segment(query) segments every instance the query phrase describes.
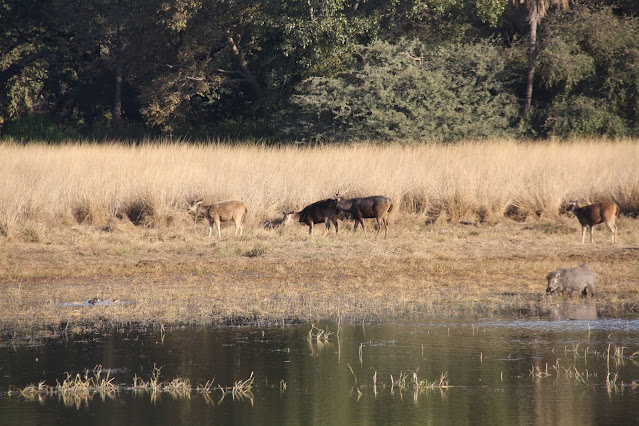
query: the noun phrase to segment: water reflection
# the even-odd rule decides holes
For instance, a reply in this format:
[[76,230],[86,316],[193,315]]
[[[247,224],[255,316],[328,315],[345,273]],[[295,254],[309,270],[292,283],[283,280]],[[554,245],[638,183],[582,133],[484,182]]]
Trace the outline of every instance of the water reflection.
[[598,318],[595,303],[577,304],[567,301],[563,301],[556,305],[551,307],[549,311],[550,319],[555,320],[569,319],[570,320],[595,320]]
[[45,423],[51,418],[67,423],[85,423],[98,416],[125,419],[127,423],[156,424],[224,423],[342,424],[381,423],[627,423],[639,421],[639,322],[607,320],[496,320],[471,322],[435,321],[356,325],[325,323],[279,328],[163,329],[150,333],[119,331],[100,336],[78,336],[37,346],[0,346],[0,419],[8,424]]

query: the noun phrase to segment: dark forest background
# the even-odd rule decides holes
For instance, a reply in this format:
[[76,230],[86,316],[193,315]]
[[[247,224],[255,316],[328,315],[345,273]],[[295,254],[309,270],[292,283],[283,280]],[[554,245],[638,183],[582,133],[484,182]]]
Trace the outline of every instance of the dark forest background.
[[448,141],[508,137],[520,138],[639,137],[639,1],[633,0],[71,0],[1,0],[0,5],[0,130],[4,139],[55,141],[73,139],[173,137],[276,141],[338,141],[375,140]]

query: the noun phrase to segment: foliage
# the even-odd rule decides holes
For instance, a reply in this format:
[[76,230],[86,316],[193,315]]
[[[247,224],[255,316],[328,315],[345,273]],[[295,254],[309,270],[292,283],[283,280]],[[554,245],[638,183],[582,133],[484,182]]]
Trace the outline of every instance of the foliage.
[[580,95],[578,96],[556,100],[547,110],[546,119],[544,129],[548,134],[568,138],[575,138],[587,135],[602,135],[612,137],[622,137],[627,136],[628,130],[622,118],[611,109],[605,100]]
[[12,66],[22,63],[28,58],[44,52],[47,48],[44,41],[46,37],[52,30],[47,25],[47,17],[38,0],[3,1],[0,7],[0,26],[3,30],[0,39],[0,69],[2,77],[0,81],[0,131],[5,121],[38,108],[47,100],[44,96],[47,84],[51,62],[43,59],[35,61],[26,66],[17,68],[15,72],[10,72]]
[[283,126],[281,134],[297,138],[384,138],[405,137],[429,140],[523,135],[523,122],[531,134],[561,136],[581,134],[635,135],[639,133],[638,6],[634,0],[582,0],[566,13],[550,7],[540,29],[532,115],[525,116],[515,98],[524,98],[527,29],[525,7],[507,0],[130,0],[4,0],[0,6],[0,130],[6,136],[28,138],[38,135],[22,124],[33,120],[32,113],[43,114],[64,135],[78,133],[85,135],[169,134],[242,135],[251,138],[272,137],[274,126]]
[[31,113],[9,121],[6,124],[4,130],[4,136],[10,139],[12,138],[26,140],[37,140],[51,142],[58,142],[66,140],[76,139],[80,136],[74,129],[59,125],[52,117],[47,114],[39,114]]
[[292,101],[292,110],[288,115],[290,136],[300,138],[318,137],[338,140],[359,139],[413,139],[433,141],[451,141],[466,138],[477,139],[495,136],[515,136],[519,105],[513,87],[519,77],[508,62],[507,51],[490,43],[482,43],[448,46],[429,53],[419,41],[404,41],[396,45],[378,42],[368,47],[361,46],[354,57],[352,71],[342,73],[335,78],[313,77],[302,82]]
[[543,32],[544,42],[539,57],[539,72],[542,89],[548,93],[544,107],[544,129],[548,134],[565,137],[570,136],[599,135],[620,136],[636,134],[639,130],[639,20],[635,18],[618,18],[611,8],[594,9],[578,7],[571,11],[557,16],[550,20]]

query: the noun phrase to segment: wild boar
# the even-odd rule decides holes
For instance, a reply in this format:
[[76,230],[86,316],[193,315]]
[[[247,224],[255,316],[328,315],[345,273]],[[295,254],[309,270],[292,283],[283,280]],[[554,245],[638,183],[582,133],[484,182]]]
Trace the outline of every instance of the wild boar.
[[580,291],[584,297],[589,292],[593,298],[595,295],[595,281],[596,273],[586,265],[584,264],[578,267],[559,269],[549,273],[546,278],[548,282],[546,293],[551,294],[555,292],[562,294],[567,292],[571,298],[573,291]]

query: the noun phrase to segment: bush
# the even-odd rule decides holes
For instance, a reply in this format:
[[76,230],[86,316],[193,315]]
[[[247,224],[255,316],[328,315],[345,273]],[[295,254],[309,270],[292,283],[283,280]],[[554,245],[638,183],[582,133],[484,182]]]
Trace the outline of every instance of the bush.
[[379,140],[408,139],[427,141],[452,141],[469,138],[474,139],[515,136],[517,132],[519,105],[514,86],[524,76],[509,64],[506,50],[487,42],[470,45],[450,46],[433,53],[426,53],[424,45],[417,41],[406,41],[396,45],[378,42],[368,47],[361,46],[357,50],[351,70],[340,74],[335,78],[313,77],[302,81],[292,99],[292,107],[287,116],[287,136],[299,139],[317,138],[334,140],[371,139]]
[[542,42],[538,58],[538,75],[541,85],[538,92],[537,113],[542,115],[541,122],[546,133],[554,136],[586,137],[606,135],[611,136],[636,136],[639,132],[639,37],[639,19],[616,16],[611,8],[591,9],[582,5],[564,13],[551,16],[539,36]]
[[605,101],[592,99],[584,96],[576,96],[556,102],[548,109],[544,127],[547,134],[564,138],[574,138],[589,135],[601,135],[611,137],[623,137],[627,135],[627,129],[622,118],[609,108]]
[[3,137],[25,141],[38,141],[57,142],[69,139],[75,139],[79,136],[75,129],[64,127],[56,123],[49,114],[45,114],[31,113],[7,122],[3,129]]

